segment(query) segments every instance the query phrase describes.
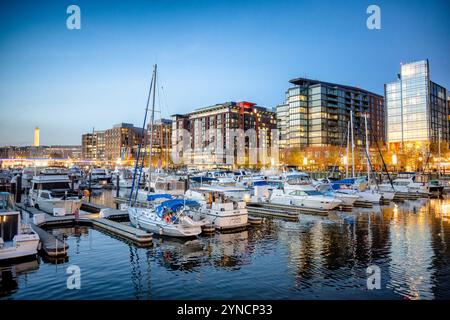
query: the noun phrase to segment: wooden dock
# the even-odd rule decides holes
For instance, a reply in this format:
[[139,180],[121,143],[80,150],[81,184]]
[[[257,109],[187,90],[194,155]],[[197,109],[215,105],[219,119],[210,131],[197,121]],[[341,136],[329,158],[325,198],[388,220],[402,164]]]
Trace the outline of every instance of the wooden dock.
[[128,214],[127,212],[101,205],[87,202],[82,202],[81,209],[82,210],[88,212],[98,214],[99,218],[117,219],[119,220],[124,218],[128,218]]
[[124,224],[107,219],[101,218],[96,219],[91,219],[91,224],[96,228],[101,229],[118,237],[130,240],[134,243],[144,246],[148,245],[152,243],[152,234],[140,229],[135,228]]
[[66,257],[69,246],[65,242],[60,240],[40,227],[30,223],[31,227],[39,236],[41,244],[41,249],[50,257],[55,258]]
[[314,209],[302,207],[276,204],[264,203],[247,203],[247,209],[249,214],[257,215],[266,216],[278,217],[293,220],[298,220],[298,214],[306,214],[322,216],[327,216],[329,212],[328,210]]

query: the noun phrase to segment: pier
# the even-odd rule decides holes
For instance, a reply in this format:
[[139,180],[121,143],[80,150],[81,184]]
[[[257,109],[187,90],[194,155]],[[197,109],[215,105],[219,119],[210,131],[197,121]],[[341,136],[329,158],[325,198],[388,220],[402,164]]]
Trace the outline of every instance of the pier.
[[[66,255],[68,247],[65,247],[61,241],[56,238],[50,233],[43,228],[56,227],[71,225],[80,225],[91,226],[100,230],[114,237],[131,242],[139,246],[147,246],[152,244],[152,234],[147,232],[119,222],[110,219],[115,219],[119,220],[127,215],[122,211],[90,203],[83,203],[83,208],[90,210],[89,212],[82,210],[78,218],[73,215],[69,215],[57,217],[51,215],[33,207],[28,207],[21,203],[15,205],[20,209],[28,213],[33,216],[33,220],[32,227],[40,237],[42,249],[51,257],[62,257]],[[108,215],[108,219],[101,217],[102,213]]]

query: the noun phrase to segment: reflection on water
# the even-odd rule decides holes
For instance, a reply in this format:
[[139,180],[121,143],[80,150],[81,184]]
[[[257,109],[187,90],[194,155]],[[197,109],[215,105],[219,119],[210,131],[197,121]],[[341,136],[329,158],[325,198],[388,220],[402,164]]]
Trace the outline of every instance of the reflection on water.
[[[429,200],[408,201],[402,204],[365,209],[356,209],[350,213],[336,213],[325,219],[303,215],[298,222],[266,219],[261,226],[234,233],[218,233],[189,240],[179,240],[164,238],[155,238],[152,248],[139,248],[87,227],[61,228],[51,231],[60,238],[65,238],[69,245],[69,260],[61,263],[36,262],[31,271],[20,272],[19,264],[5,267],[1,273],[0,296],[8,299],[242,299],[450,299],[450,255],[447,249],[450,240],[450,200],[433,199]],[[66,290],[66,268],[70,265],[78,265],[81,269],[81,290]],[[381,270],[381,290],[368,290],[366,286],[366,267],[377,264]],[[112,200],[111,193],[98,196]]]

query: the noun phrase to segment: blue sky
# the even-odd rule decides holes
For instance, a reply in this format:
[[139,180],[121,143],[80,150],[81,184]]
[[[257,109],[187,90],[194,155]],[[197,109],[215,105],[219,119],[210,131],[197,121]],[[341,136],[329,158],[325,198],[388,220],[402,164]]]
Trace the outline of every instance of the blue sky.
[[[281,102],[291,79],[300,76],[357,86],[383,95],[383,84],[394,80],[401,62],[429,58],[432,80],[450,89],[450,36],[450,1],[219,1],[161,1],[84,1],[80,0],[30,1],[2,1],[0,11],[0,145],[27,145],[32,143],[34,126],[41,127],[41,144],[81,144],[81,133],[97,129],[105,129],[120,121],[141,125],[153,63],[158,63],[161,89],[161,108],[163,117],[226,101],[248,100],[270,108]],[[67,30],[66,25],[66,9],[72,3],[81,7],[81,30]],[[366,29],[366,9],[372,3],[381,7],[381,30]]]

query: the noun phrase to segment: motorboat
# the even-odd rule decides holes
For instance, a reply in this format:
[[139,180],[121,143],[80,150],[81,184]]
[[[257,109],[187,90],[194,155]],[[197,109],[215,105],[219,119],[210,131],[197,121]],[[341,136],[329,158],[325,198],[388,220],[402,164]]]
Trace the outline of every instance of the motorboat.
[[340,180],[334,181],[332,183],[333,188],[336,192],[348,194],[355,195],[359,196],[361,202],[362,201],[372,203],[380,203],[382,198],[382,194],[378,190],[370,189],[367,184],[367,182],[364,177],[360,178],[348,178]]
[[329,182],[328,183],[324,182],[322,182],[316,185],[316,189],[324,195],[327,196],[336,198],[342,201],[342,205],[349,207],[349,206],[353,206],[356,201],[360,198],[359,196],[355,194],[351,194],[334,190]]
[[89,174],[88,178],[88,182],[90,182],[90,187],[93,189],[100,189],[105,187],[112,182],[112,177],[108,170],[103,168],[92,168]]
[[228,187],[209,186],[211,187],[201,187],[197,189],[191,189],[185,192],[185,197],[188,199],[198,201],[202,206],[196,210],[192,210],[188,213],[195,221],[206,219],[207,223],[214,225],[218,229],[229,229],[240,228],[246,226],[248,222],[248,213],[246,207],[246,203],[239,195],[238,197],[235,193],[238,188]]
[[13,210],[12,201],[9,197],[10,194],[6,192],[0,192],[0,261],[2,261],[30,256],[36,256],[39,243],[39,236],[31,229],[30,225],[23,222],[19,211]]
[[[190,200],[178,199],[171,199],[167,200],[168,195],[152,195],[151,200],[148,207],[132,206],[128,207],[128,211],[130,222],[134,227],[143,229],[149,232],[164,236],[179,237],[193,237],[199,235],[202,231],[203,222],[197,222],[192,220],[186,213],[193,207],[199,206],[198,202]],[[166,201],[161,201],[163,199]]]
[[428,183],[428,192],[431,194],[440,196],[441,195],[444,193],[444,187],[445,187],[443,183],[440,182],[442,181],[436,180],[430,180]]
[[408,177],[410,178],[397,178],[393,180],[393,184],[395,188],[402,186],[407,188],[407,192],[410,194],[417,195],[422,195],[427,194],[428,196],[429,191],[426,184],[424,183],[415,182],[413,177]]
[[304,208],[322,210],[331,210],[337,207],[343,203],[343,202],[336,197],[333,197],[324,195],[313,187],[311,186],[300,188],[296,187],[294,188],[276,189],[272,190],[269,200],[269,202],[273,204],[290,205]]
[[40,210],[56,216],[61,216],[75,214],[79,213],[79,210],[81,206],[81,198],[70,186],[70,179],[65,175],[51,175],[49,176],[43,175],[41,176],[35,176],[31,181],[31,187],[29,192],[30,204]]

